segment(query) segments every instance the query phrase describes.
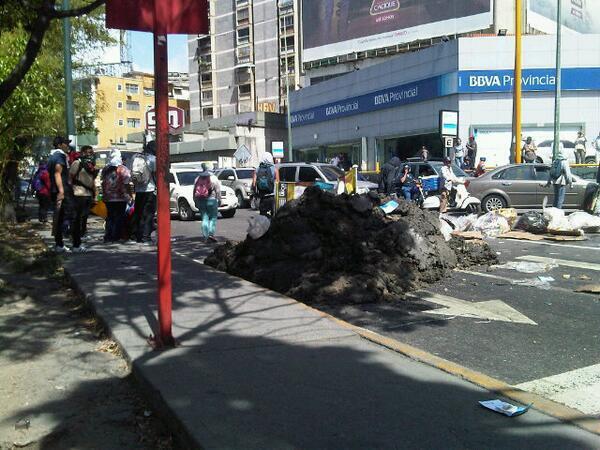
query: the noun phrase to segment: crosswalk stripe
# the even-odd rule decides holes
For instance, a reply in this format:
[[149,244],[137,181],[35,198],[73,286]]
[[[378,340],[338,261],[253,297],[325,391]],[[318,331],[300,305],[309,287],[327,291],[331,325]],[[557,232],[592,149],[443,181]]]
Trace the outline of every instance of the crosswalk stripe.
[[[531,244],[538,245],[555,246],[565,248],[571,248],[581,250],[600,251],[600,247],[586,246],[580,245],[576,245],[561,243],[553,243],[545,241],[519,241],[520,244]],[[504,242],[503,240],[499,242]]]
[[593,415],[600,413],[600,364],[594,365],[535,380],[519,384],[514,386],[520,389],[538,394],[578,410],[586,414]]
[[551,258],[529,255],[524,255],[516,258],[516,259],[529,261],[533,262],[550,263],[554,263],[563,266],[584,269],[592,270],[596,271],[600,271],[600,264],[578,261]]
[[[479,272],[468,270],[457,269],[456,272],[476,276],[504,281],[513,286],[532,287],[542,289],[538,286],[534,285],[530,285],[520,284],[514,283],[515,279],[493,274],[487,273]],[[566,293],[573,294],[573,290],[552,285],[551,290],[554,291],[561,291]]]

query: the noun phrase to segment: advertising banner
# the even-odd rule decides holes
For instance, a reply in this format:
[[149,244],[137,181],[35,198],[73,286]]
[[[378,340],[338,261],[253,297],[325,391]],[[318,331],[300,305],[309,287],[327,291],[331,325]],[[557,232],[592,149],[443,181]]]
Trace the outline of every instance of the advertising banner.
[[[561,0],[562,10],[563,26],[574,32],[584,34],[595,34],[600,33],[600,0]],[[528,0],[527,7],[527,21],[529,26],[544,33],[555,34],[556,30],[557,0]]]
[[345,54],[390,46],[422,39],[462,33],[488,28],[493,21],[491,0],[307,0],[303,0],[302,9],[303,37],[304,41],[303,58],[304,62]]

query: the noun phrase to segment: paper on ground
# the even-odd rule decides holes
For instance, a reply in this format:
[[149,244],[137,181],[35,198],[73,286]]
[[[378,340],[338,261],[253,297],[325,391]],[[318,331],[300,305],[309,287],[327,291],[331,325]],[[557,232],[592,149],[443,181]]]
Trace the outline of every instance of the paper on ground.
[[522,414],[526,412],[533,405],[531,404],[524,406],[519,406],[513,405],[503,401],[495,399],[497,400],[479,401],[482,406],[486,408],[505,415],[509,417],[514,417]]

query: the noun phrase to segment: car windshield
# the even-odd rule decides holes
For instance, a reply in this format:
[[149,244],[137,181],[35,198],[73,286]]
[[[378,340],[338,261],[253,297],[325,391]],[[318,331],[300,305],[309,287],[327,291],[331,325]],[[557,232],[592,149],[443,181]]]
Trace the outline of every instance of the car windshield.
[[[463,170],[456,165],[452,163],[452,169],[454,174],[458,177],[470,177]],[[441,171],[443,164],[439,163],[441,164],[432,164],[432,167],[435,169],[438,174],[441,174]]]
[[176,174],[180,185],[183,186],[189,186],[193,185],[196,179],[200,173],[200,171],[192,171],[188,172],[180,172]]
[[239,179],[252,179],[254,175],[254,169],[238,169],[236,170],[238,178]]
[[325,177],[327,181],[337,181],[340,177],[344,176],[344,171],[335,166],[331,165],[320,165],[322,166],[318,166],[318,167]]

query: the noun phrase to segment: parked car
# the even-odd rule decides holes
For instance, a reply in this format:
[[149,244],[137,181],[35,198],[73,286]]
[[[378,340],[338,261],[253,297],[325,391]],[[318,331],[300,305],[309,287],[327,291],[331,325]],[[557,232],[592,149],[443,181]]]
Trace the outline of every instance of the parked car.
[[[540,186],[547,182],[549,177],[550,164],[514,164],[500,167],[481,176],[470,180],[469,192],[481,200],[482,210],[486,212],[501,208],[512,207],[518,209],[541,209],[544,197],[548,197],[548,203],[552,204],[554,197],[553,188]],[[564,208],[569,210],[582,209],[586,188],[589,182],[574,175],[573,188],[567,187]]]
[[[538,157],[538,162],[543,163],[552,163],[553,145],[554,140],[545,140],[537,146],[538,150],[536,153]],[[559,141],[563,144],[564,154],[568,159],[569,163],[576,164],[575,151],[575,143],[568,140]],[[592,164],[596,163],[596,152],[589,142],[586,148],[587,152],[585,158],[585,164]]]
[[250,201],[252,193],[252,186],[255,169],[253,168],[224,168],[222,169],[218,169],[215,173],[222,185],[228,186],[233,189],[237,198],[239,207],[241,208],[246,206]]
[[[193,199],[193,193],[195,180],[202,171],[202,168],[191,168],[171,167],[169,174],[170,204],[171,213],[177,215],[181,221],[193,220],[198,212]],[[238,203],[235,193],[230,187],[221,185],[221,204],[219,208],[222,218],[230,218],[235,215]]]
[[[344,171],[336,166],[324,163],[311,163],[297,162],[295,163],[285,163],[276,165],[279,175],[280,181],[285,182],[293,182],[301,185],[308,186],[314,185],[318,181],[335,184],[344,176]],[[370,191],[376,191],[379,186],[375,183],[369,182],[359,177],[357,181],[357,193],[367,193]]]

